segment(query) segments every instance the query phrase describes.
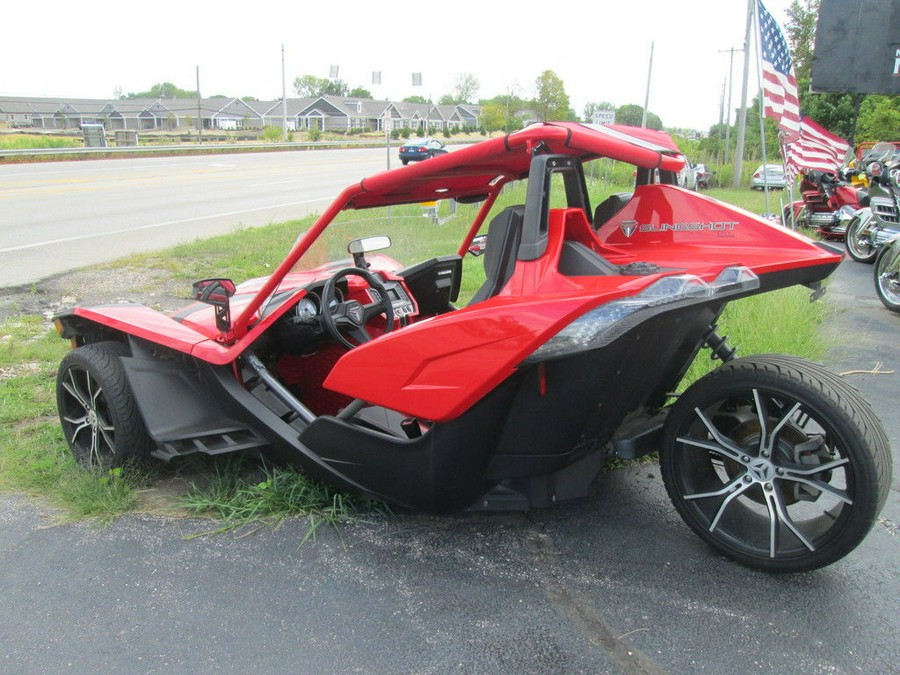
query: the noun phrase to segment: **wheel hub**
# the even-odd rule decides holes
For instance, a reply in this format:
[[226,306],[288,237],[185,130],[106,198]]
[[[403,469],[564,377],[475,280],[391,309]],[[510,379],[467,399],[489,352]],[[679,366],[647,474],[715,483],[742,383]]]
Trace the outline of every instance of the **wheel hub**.
[[776,476],[776,467],[770,460],[761,458],[753,458],[746,466],[748,474],[755,482],[764,483],[771,481]]
[[[757,485],[766,492],[773,490],[773,482],[782,475],[783,469],[778,460],[789,463],[793,462],[795,448],[809,440],[802,430],[791,425],[784,427],[770,455],[767,450],[758,455],[761,435],[759,422],[755,419],[745,419],[730,432],[730,438],[747,451],[739,460],[727,459],[724,463],[729,479],[734,479],[742,475],[744,483]],[[803,498],[797,488],[783,492],[785,503],[790,505]],[[751,491],[746,493],[748,499],[761,504],[766,503],[762,492]]]

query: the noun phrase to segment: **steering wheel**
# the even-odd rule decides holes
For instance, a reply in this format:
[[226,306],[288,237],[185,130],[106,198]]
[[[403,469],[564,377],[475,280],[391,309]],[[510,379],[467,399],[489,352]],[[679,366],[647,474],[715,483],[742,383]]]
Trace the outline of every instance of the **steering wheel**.
[[[393,310],[391,301],[384,287],[375,275],[361,268],[346,268],[334,274],[326,283],[322,292],[322,321],[326,329],[334,338],[348,349],[352,349],[357,346],[372,339],[366,327],[367,322],[383,312],[386,318],[385,333],[393,329]],[[364,280],[369,287],[378,293],[380,300],[365,305],[355,300],[346,300],[331,308],[332,303],[336,300],[336,283],[347,276],[356,276]],[[344,331],[355,340],[355,344],[345,337]]]

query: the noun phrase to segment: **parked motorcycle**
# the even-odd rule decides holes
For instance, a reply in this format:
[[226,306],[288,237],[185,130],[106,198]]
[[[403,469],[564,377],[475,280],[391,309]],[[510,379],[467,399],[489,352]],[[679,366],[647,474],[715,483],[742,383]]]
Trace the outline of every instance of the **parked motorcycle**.
[[710,173],[704,164],[695,164],[696,186],[697,190],[705,189],[709,189],[710,185]]
[[861,163],[869,177],[870,185],[867,198],[860,201],[863,207],[854,216],[847,228],[846,239],[847,253],[856,261],[870,264],[875,262],[880,248],[900,232],[900,185],[897,180],[900,175],[900,150],[893,143],[878,143],[867,152]]
[[790,223],[792,215],[795,226],[815,229],[818,234],[828,239],[843,240],[848,227],[857,211],[861,208],[860,199],[866,193],[851,185],[846,174],[817,170],[811,170],[803,175],[800,185],[802,200],[795,201],[784,208],[783,217],[785,224]]
[[892,311],[900,313],[900,235],[897,235],[879,249],[874,266],[874,278],[876,293],[883,304]]

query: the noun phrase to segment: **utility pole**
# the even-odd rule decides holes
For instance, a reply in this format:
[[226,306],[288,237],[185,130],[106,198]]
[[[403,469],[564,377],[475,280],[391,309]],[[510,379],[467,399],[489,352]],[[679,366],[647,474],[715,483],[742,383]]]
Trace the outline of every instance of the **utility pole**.
[[649,98],[652,69],[654,46],[654,42],[651,42],[651,47],[646,90],[644,107],[642,117],[641,127],[646,128],[648,113]]
[[744,45],[744,59],[741,106],[738,118],[738,134],[735,154],[732,186],[736,188],[740,186],[741,181],[746,127],[747,95],[749,76],[749,44],[752,27],[752,13],[754,0],[748,0],[747,16]]
[[196,68],[196,77],[197,99],[197,113],[198,135],[198,144],[202,145],[202,112],[200,88],[199,65]]
[[729,63],[728,86],[728,95],[727,108],[725,136],[725,152],[724,163],[728,165],[730,154],[730,132],[731,124],[730,117],[732,102],[733,59],[735,51],[740,52],[746,51],[743,49],[736,49],[733,47],[727,50],[719,50],[720,53],[728,52],[730,55]]
[[725,94],[727,83],[727,77],[726,80],[723,80],[723,85],[722,92],[720,98],[720,104],[719,121],[718,123],[720,127],[724,124],[724,114],[725,98]]
[[283,126],[283,139],[286,143],[288,139],[287,103],[286,105],[285,55],[284,44],[282,46],[282,104]]

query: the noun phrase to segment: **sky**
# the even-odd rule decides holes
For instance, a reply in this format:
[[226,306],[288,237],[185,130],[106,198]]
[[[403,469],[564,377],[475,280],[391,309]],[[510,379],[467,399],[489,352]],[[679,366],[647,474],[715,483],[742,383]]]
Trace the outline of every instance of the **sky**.
[[[403,3],[361,1],[236,3],[232,11],[225,3],[135,2],[96,5],[47,0],[40,3],[14,2],[4,9],[0,31],[0,99],[7,95],[113,99],[117,93],[142,92],[159,82],[171,82],[183,89],[196,90],[198,70],[201,95],[253,96],[267,101],[281,97],[285,81],[288,98],[294,95],[291,84],[301,74],[327,78],[333,65],[349,87],[362,86],[379,99],[399,100],[416,94],[435,101],[452,91],[461,74],[473,74],[479,82],[478,97],[485,98],[512,93],[524,98],[534,97],[536,78],[549,69],[562,80],[572,108],[581,116],[588,101],[643,105],[650,74],[649,110],[659,115],[665,126],[705,130],[719,121],[721,103],[728,100],[729,48],[743,48],[747,0],[595,0],[591,2],[527,2],[451,0],[445,3],[418,3],[415,9],[399,9]],[[731,109],[740,106],[742,53],[734,54]],[[766,6],[783,28],[790,0],[763,0]],[[750,100],[757,86],[754,61],[751,66]],[[372,85],[372,71],[382,72],[382,85]],[[413,72],[422,73],[422,86],[412,87]]]

